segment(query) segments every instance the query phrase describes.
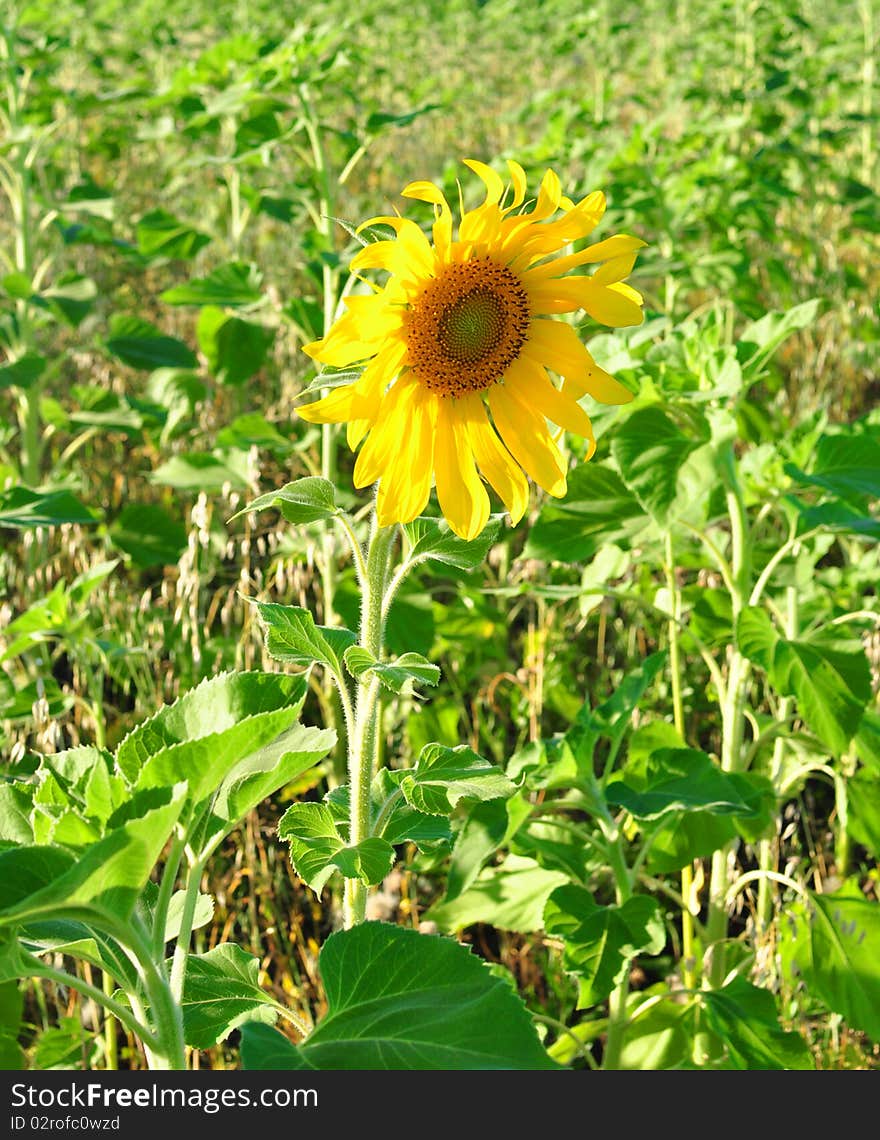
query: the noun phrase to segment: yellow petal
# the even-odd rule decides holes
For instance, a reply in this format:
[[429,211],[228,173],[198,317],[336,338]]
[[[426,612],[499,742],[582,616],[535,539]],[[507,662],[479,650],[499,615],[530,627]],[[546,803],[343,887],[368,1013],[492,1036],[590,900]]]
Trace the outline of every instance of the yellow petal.
[[355,232],[359,234],[366,229],[381,225],[385,225],[392,228],[397,232],[404,220],[400,215],[384,215],[373,217],[364,221],[357,226]]
[[452,235],[452,213],[445,195],[434,183],[422,180],[413,182],[407,185],[402,192],[403,196],[433,204],[436,208],[436,218],[432,230],[435,248],[443,261],[448,261]]
[[571,269],[581,265],[603,262],[637,250],[645,246],[645,242],[631,235],[619,234],[608,238],[587,247],[577,253],[549,261],[526,271],[523,275],[524,282],[528,287],[534,282],[552,277],[560,277]]
[[566,378],[562,391],[577,400],[588,394],[602,403],[613,404],[623,404],[632,400],[633,394],[623,385],[598,365],[578,337],[574,329],[562,322],[543,320],[532,320],[529,330],[529,339],[523,347],[522,355],[548,368]]
[[589,352],[587,352],[587,371],[585,376],[574,380],[567,378],[563,384],[562,392],[577,400],[588,394],[599,402],[610,405],[619,405],[631,402],[634,396],[631,391],[597,364]]
[[402,339],[391,339],[380,351],[353,386],[353,393],[350,410],[347,437],[349,447],[354,450],[372,425],[378,419],[385,390],[398,374],[406,355],[406,345]]
[[459,244],[495,246],[498,242],[502,218],[502,212],[497,204],[487,203],[465,213],[462,218],[459,227]]
[[614,328],[638,325],[643,322],[644,316],[639,301],[634,298],[640,296],[620,282],[606,286],[596,284],[592,278],[569,278],[568,283],[576,286],[581,306],[593,319],[607,326]]
[[566,488],[566,468],[564,459],[549,433],[543,418],[532,409],[521,403],[512,390],[503,384],[495,384],[489,391],[489,404],[495,424],[503,441],[514,457],[531,478],[549,493],[557,497],[564,495]]
[[424,510],[430,495],[434,463],[434,444],[438,397],[419,386],[410,404],[405,430],[400,434],[398,446],[392,453],[380,479],[377,497],[377,519],[380,527],[412,521]]
[[352,407],[354,385],[349,385],[330,392],[327,396],[298,408],[297,413],[301,419],[311,423],[341,423],[350,419]]
[[644,299],[641,293],[628,284],[622,281],[618,281],[608,287],[622,296],[629,298],[636,304],[640,306],[644,304]]
[[582,199],[577,205],[577,209],[594,217],[597,225],[604,215],[607,204],[605,194],[601,191],[593,191]]
[[390,270],[399,254],[396,240],[381,240],[372,242],[365,246],[355,255],[350,264],[351,271],[358,272],[367,269],[375,269]]
[[525,173],[521,165],[513,160],[507,160],[507,164],[514,192],[513,200],[511,204],[512,208],[517,208],[524,202],[527,186],[527,181]]
[[537,319],[531,321],[529,328],[529,338],[522,348],[522,354],[529,359],[545,366],[562,376],[574,379],[582,377],[588,368],[589,354],[574,329],[569,325],[557,321]]
[[455,399],[439,399],[436,432],[434,462],[439,505],[454,532],[467,541],[473,540],[484,528],[490,513],[489,498],[477,471],[468,431],[466,416]]
[[591,279],[598,284],[608,285],[622,281],[632,272],[638,251],[634,251],[608,260],[593,274]]
[[480,471],[502,500],[514,525],[521,519],[527,508],[529,499],[528,483],[520,468],[502,443],[488,419],[482,399],[476,392],[460,398],[459,404],[468,429],[468,436]]
[[533,221],[539,220],[548,217],[555,212],[559,206],[562,195],[560,180],[554,171],[548,168],[542,180],[536,205],[529,215]]
[[421,387],[412,374],[406,371],[392,386],[382,400],[379,415],[362,448],[355,464],[353,479],[355,486],[359,488],[370,485],[382,476],[393,454],[399,446],[401,436],[406,432],[411,406]]
[[491,167],[477,160],[465,159],[463,163],[476,173],[484,183],[486,187],[486,196],[483,205],[495,205],[500,201],[504,191],[504,184],[501,178]]
[[534,407],[536,411],[560,427],[590,441],[594,451],[595,441],[592,426],[589,416],[572,397],[570,393],[561,392],[553,385],[544,368],[521,357],[510,365],[505,375],[504,382],[522,404]]

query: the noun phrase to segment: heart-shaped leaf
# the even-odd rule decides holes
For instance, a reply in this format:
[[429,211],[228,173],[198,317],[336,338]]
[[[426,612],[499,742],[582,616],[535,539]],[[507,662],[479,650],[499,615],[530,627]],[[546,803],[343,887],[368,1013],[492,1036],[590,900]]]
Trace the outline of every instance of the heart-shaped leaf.
[[450,748],[437,744],[428,744],[422,751],[414,768],[402,772],[399,777],[399,785],[408,803],[421,812],[438,815],[449,815],[461,799],[489,800],[510,797],[517,790],[500,769],[465,746]]
[[280,838],[289,842],[292,862],[297,873],[318,895],[334,871],[338,870],[347,878],[357,878],[367,884],[375,884],[382,881],[392,866],[395,854],[394,849],[386,840],[374,837],[350,847],[340,835],[331,809],[327,804],[301,803],[290,807],[279,823],[278,833]]
[[493,975],[485,963],[454,941],[372,921],[332,935],[321,950],[320,969],[328,1001],[328,1013],[299,1047],[264,1025],[246,1025],[242,1031],[242,1059],[246,1069],[283,1070],[333,1069],[342,1070],[452,1070],[507,1069],[536,1070],[557,1068],[541,1046],[524,1005],[507,982]]

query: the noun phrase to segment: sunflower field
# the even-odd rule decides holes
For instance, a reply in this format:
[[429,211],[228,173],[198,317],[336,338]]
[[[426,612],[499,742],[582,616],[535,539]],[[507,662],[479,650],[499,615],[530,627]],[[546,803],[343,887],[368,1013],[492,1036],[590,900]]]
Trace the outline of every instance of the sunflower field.
[[293,3],[0,0],[0,1068],[11,1071],[880,1069],[880,380],[879,13],[873,0],[621,0],[432,0]]

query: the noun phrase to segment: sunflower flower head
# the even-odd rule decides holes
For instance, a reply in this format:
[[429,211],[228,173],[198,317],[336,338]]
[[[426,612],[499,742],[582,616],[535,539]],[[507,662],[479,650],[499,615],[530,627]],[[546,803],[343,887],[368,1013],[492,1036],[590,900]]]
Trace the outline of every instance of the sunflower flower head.
[[398,216],[369,219],[360,229],[385,224],[396,236],[367,244],[352,261],[352,273],[380,270],[388,276],[372,292],[348,297],[346,310],[323,339],[304,346],[309,356],[330,367],[364,366],[359,379],[298,410],[309,422],[346,422],[349,446],[360,449],[353,474],[357,488],[379,482],[376,508],[380,526],[411,521],[424,510],[435,482],[440,509],[457,535],[469,541],[482,531],[491,511],[485,480],[496,492],[516,524],[528,505],[528,477],[555,497],[565,494],[567,464],[549,424],[585,438],[589,459],[596,447],[590,419],[578,401],[587,394],[608,405],[628,402],[632,393],[597,365],[571,325],[553,317],[582,310],[601,325],[617,327],[642,323],[641,295],[624,282],[644,241],[621,233],[569,254],[562,251],[591,233],[605,212],[605,195],[596,191],[576,203],[563,195],[557,174],[546,171],[536,199],[526,204],[526,177],[520,165],[509,161],[510,187],[485,163],[465,160],[486,187],[483,203],[462,213],[456,234],[450,207],[440,188],[425,180],[409,184],[402,195],[434,206],[431,242],[415,222]]

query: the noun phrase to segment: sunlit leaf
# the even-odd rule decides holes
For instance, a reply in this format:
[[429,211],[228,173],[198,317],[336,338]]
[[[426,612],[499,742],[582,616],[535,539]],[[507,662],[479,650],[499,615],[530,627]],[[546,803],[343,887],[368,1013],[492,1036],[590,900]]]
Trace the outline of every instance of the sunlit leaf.
[[596,903],[589,891],[573,884],[557,888],[550,896],[544,912],[545,928],[548,934],[562,937],[565,943],[563,965],[579,979],[578,1008],[587,1008],[605,999],[628,971],[633,958],[643,952],[653,955],[660,953],[667,942],[662,910],[657,901],[646,896],[633,896],[622,905],[602,906]]
[[409,803],[418,810],[429,814],[448,815],[461,799],[489,800],[508,797],[514,793],[515,787],[499,769],[466,746],[451,748],[432,743],[423,749],[413,769],[399,773],[400,787]]
[[335,487],[330,481],[316,476],[309,476],[287,484],[283,487],[260,496],[232,516],[233,519],[251,511],[257,511],[273,507],[280,509],[286,520],[295,523],[305,523],[332,517],[339,512],[335,500]]
[[569,878],[567,874],[543,869],[534,860],[510,854],[501,864],[483,869],[470,886],[454,898],[435,903],[423,917],[436,923],[441,930],[453,932],[478,922],[490,923],[498,928],[528,933],[543,928],[545,906],[550,895],[555,889],[567,883]]
[[734,1068],[745,1070],[813,1070],[815,1066],[807,1044],[798,1032],[785,1032],[779,1024],[775,1001],[772,994],[749,983],[742,977],[736,977],[721,989],[704,991],[701,996],[710,1026],[725,1043],[735,1062]]
[[239,262],[231,262],[220,266],[203,278],[195,278],[186,283],[172,287],[160,295],[165,303],[173,305],[208,305],[238,307],[255,305],[264,299],[260,288],[261,274],[254,266]]
[[281,819],[278,830],[279,837],[290,844],[291,860],[298,875],[318,894],[334,871],[338,870],[347,878],[358,878],[369,885],[380,882],[389,871],[394,859],[394,849],[387,840],[374,837],[366,839],[357,845],[348,845],[340,835],[330,807],[324,804],[301,803],[292,805]]
[[407,682],[436,686],[440,676],[439,667],[429,662],[419,654],[407,653],[387,661],[378,661],[369,651],[358,645],[352,645],[345,651],[344,658],[345,664],[350,673],[359,681],[369,674],[377,676],[381,683],[390,691],[400,695]]
[[297,1047],[267,1026],[245,1026],[242,1033],[243,1062],[246,1069],[336,1069],[340,1070],[387,1069],[467,1070],[482,1069],[551,1069],[555,1067],[541,1046],[524,1005],[506,982],[494,976],[481,960],[454,941],[372,921],[330,937],[322,949],[319,963],[329,1010],[303,1044]]
[[357,640],[357,635],[350,630],[340,627],[318,626],[309,611],[301,607],[254,601],[254,605],[266,630],[266,644],[269,654],[275,659],[289,664],[306,665],[317,663],[328,669],[338,678],[346,676],[342,656]]
[[18,485],[0,493],[0,528],[5,527],[28,529],[41,526],[54,526],[66,524],[93,525],[99,521],[97,513],[89,509],[68,491],[61,491],[40,493]]
[[259,983],[260,964],[258,959],[248,954],[235,944],[223,943],[204,954],[187,956],[182,1007],[186,1043],[194,1048],[207,1049],[225,1039],[233,1030],[246,1022],[255,1020],[271,1025],[277,1018],[276,1004]]

